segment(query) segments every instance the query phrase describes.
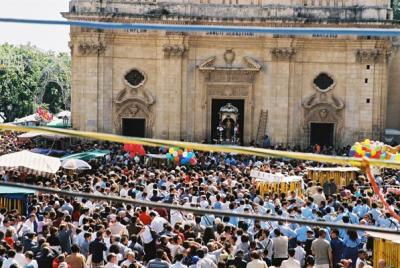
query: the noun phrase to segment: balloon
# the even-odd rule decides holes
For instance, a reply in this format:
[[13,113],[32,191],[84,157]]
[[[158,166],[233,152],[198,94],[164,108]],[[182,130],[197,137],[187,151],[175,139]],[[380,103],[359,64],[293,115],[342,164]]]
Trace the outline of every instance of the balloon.
[[183,154],[183,150],[179,149],[178,151],[178,155],[182,155]]
[[179,157],[177,155],[174,159],[177,164],[179,163]]
[[173,154],[175,150],[173,149],[175,148],[170,148],[169,151],[170,154]]
[[354,157],[356,153],[355,150],[350,150],[349,156],[352,157]]
[[185,158],[187,158],[188,154],[186,151],[182,153],[182,156]]
[[175,158],[178,156],[178,152],[174,150],[173,153],[172,153]]
[[370,152],[366,152],[365,155],[366,157],[370,158],[371,157],[371,153]]

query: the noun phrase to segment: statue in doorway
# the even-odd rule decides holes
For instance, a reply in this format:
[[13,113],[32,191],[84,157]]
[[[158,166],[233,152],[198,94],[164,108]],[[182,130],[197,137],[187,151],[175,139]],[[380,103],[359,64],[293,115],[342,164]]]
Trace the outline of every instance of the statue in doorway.
[[226,120],[225,129],[225,137],[227,141],[231,141],[232,139],[233,134],[232,136],[233,129],[232,120],[228,119]]
[[[239,109],[234,106],[230,103],[228,103],[228,104],[220,108],[220,110],[219,114],[220,120],[219,125],[217,129],[219,133],[220,137],[220,142],[223,142],[229,144],[236,144],[238,141],[239,126],[238,121]],[[220,131],[223,129],[223,133]]]

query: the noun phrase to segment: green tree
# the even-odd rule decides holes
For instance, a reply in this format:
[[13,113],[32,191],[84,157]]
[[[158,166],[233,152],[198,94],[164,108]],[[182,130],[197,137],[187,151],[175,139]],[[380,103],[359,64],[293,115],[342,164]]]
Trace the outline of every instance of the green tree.
[[46,105],[51,112],[55,113],[63,109],[68,109],[70,101],[71,61],[69,55],[65,53],[44,52],[30,45],[22,46],[16,46],[8,44],[4,44],[0,46],[0,116],[7,122],[33,113],[38,106],[42,105]]
[[394,19],[396,20],[400,20],[400,0],[392,0],[392,6],[394,15]]

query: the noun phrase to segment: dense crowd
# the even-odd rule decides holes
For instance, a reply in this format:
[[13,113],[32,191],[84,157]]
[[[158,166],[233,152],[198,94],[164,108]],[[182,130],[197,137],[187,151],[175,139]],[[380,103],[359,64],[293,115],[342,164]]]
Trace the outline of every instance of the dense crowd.
[[[130,267],[194,267],[198,268],[221,267],[254,268],[271,267],[294,268],[298,267],[315,268],[345,267],[356,268],[369,268],[373,247],[372,239],[363,232],[340,229],[326,229],[289,223],[282,221],[261,221],[233,216],[221,217],[212,214],[198,215],[179,209],[169,210],[163,208],[137,207],[130,204],[83,199],[40,192],[31,197],[26,215],[14,211],[0,210],[0,267],[53,268],[105,267],[109,268]],[[258,158],[226,154],[196,152],[199,163],[195,166],[148,166],[141,157],[131,158],[120,145],[105,143],[98,144],[79,142],[70,145],[69,152],[79,152],[90,148],[107,149],[111,152],[105,157],[91,160],[92,170],[84,173],[72,173],[60,170],[54,178],[37,178],[24,176],[25,182],[58,189],[172,204],[182,207],[194,207],[218,210],[280,216],[286,218],[399,228],[400,224],[381,205],[371,190],[367,179],[361,174],[347,185],[341,188],[332,183],[320,185],[307,179],[306,168],[318,164],[309,162]],[[277,193],[269,192],[261,196],[256,181],[248,175],[253,168],[261,168],[266,172],[303,176],[304,190]],[[400,208],[399,196],[396,191],[386,191],[387,185],[395,186],[399,184],[400,173],[386,169],[376,180],[382,186],[389,204],[398,212]],[[2,154],[21,149],[14,136],[3,137],[1,146]],[[1,173],[2,181],[20,181],[21,174],[15,170]],[[379,260],[379,268],[386,267],[385,260]]]

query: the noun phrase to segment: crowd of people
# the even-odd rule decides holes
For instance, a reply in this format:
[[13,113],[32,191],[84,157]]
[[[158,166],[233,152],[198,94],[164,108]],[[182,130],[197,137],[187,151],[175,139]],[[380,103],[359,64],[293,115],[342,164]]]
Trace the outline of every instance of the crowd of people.
[[[90,160],[92,170],[82,173],[73,173],[61,170],[52,178],[24,176],[26,183],[68,191],[74,191],[125,198],[129,200],[142,200],[176,205],[178,209],[136,206],[127,202],[107,202],[100,199],[89,199],[39,192],[31,197],[25,215],[22,211],[0,209],[0,268],[50,268],[54,267],[65,268],[102,267],[108,268],[167,267],[186,267],[207,268],[211,267],[262,268],[271,267],[294,268],[333,268],[337,267],[364,268],[370,267],[373,248],[372,238],[368,237],[365,232],[294,224],[283,221],[262,221],[232,215],[221,217],[212,213],[203,215],[184,211],[185,207],[207,209],[319,221],[376,226],[398,229],[400,225],[382,206],[370,188],[368,180],[362,174],[343,187],[328,187],[308,180],[306,169],[318,163],[275,159],[265,159],[238,155],[196,152],[197,166],[174,166],[170,165],[148,166],[142,157],[131,158],[119,144],[76,141],[69,145],[69,152],[78,152],[90,148],[107,149],[111,151],[106,157]],[[250,177],[250,170],[260,168],[270,173],[303,176],[304,189],[286,192],[267,192],[261,197],[256,179]],[[26,147],[17,143],[14,133],[1,139],[0,154],[15,151]],[[388,185],[395,186],[399,184],[399,172],[385,169],[377,180],[382,187]],[[383,188],[386,199],[397,213],[400,208],[399,194],[395,191],[387,191]],[[1,172],[2,181],[20,181],[21,174],[17,171]],[[387,268],[385,260],[379,260],[379,268]]]

